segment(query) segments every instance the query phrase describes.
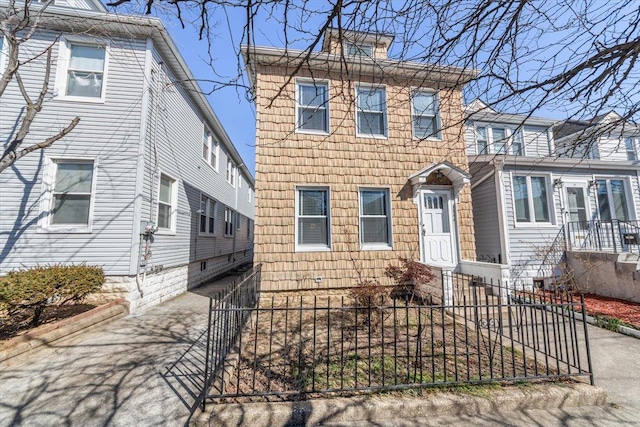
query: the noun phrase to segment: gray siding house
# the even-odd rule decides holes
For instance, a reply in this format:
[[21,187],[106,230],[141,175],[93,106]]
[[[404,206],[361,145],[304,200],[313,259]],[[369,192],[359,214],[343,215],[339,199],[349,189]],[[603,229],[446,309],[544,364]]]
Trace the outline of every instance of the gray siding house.
[[[49,148],[29,154],[0,175],[0,274],[37,264],[80,263],[103,266],[108,277],[107,292],[127,297],[135,310],[155,304],[253,259],[253,198],[254,180],[159,19],[109,14],[98,0],[67,1],[48,8],[35,35],[22,48],[24,59],[54,46],[48,98],[32,126],[29,140],[42,140],[56,133],[78,115],[80,121],[75,130]],[[9,141],[24,104],[14,80],[1,99],[0,138],[4,145]],[[41,58],[20,69],[22,78],[29,91],[39,92],[46,66]]]
[[624,234],[640,231],[637,223],[640,204],[637,151],[640,134],[635,126],[603,128],[615,118],[611,115],[598,117],[588,122],[558,122],[554,120],[495,112],[477,99],[467,107],[466,138],[472,182],[472,196],[478,260],[504,264],[510,267],[510,281],[515,284],[532,284],[534,280],[544,281],[562,274],[560,262],[565,250],[592,250],[618,252],[629,250]]

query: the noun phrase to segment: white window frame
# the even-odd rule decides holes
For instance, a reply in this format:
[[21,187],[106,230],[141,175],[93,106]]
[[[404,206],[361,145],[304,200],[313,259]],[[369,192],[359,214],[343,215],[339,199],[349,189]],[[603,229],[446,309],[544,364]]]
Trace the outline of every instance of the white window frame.
[[[511,195],[511,199],[513,210],[513,222],[516,227],[532,226],[539,227],[544,227],[555,226],[556,222],[556,212],[554,198],[554,190],[552,184],[552,176],[548,174],[528,174],[515,172],[511,172],[509,176],[510,180]],[[532,177],[541,178],[545,180],[546,197],[547,209],[549,221],[536,221],[533,200],[531,180]],[[527,203],[529,210],[529,221],[517,221],[517,213],[514,180],[517,177],[525,177],[527,189]]]
[[[358,227],[359,225],[359,237],[361,250],[392,250],[393,248],[392,213],[391,208],[391,193],[390,188],[380,187],[358,187],[358,194],[359,216]],[[362,219],[368,217],[373,217],[370,215],[364,215],[363,212],[362,200],[361,196],[363,191],[380,191],[385,192],[386,198],[386,209],[387,215],[385,216],[387,220],[387,236],[388,242],[386,243],[381,242],[375,243],[364,243],[362,240],[362,234],[363,228],[362,223]],[[381,216],[372,216],[375,217],[383,217]]]
[[204,148],[206,146],[208,153],[208,158],[205,158],[203,152],[203,159],[208,165],[214,169],[214,171],[218,172],[219,146],[219,145],[212,132],[204,125],[203,135],[203,139],[202,143]]
[[226,180],[231,186],[235,188],[236,171],[236,167],[235,163],[231,158],[227,158]]
[[248,189],[248,203],[252,203],[252,196],[253,190],[250,186]]
[[[330,88],[328,80],[319,80],[296,78],[295,83],[295,132],[305,134],[330,135],[330,109],[329,92]],[[299,89],[300,85],[315,86],[325,86],[326,90],[326,100],[324,105],[326,125],[326,130],[304,129],[299,126],[299,113],[302,108],[314,108],[316,107],[301,106],[299,102],[300,98],[299,93]],[[321,107],[316,108],[320,109]]]
[[229,207],[225,207],[225,225],[224,236],[227,237],[233,237],[234,233],[234,225],[233,223],[235,219],[236,214],[234,210],[233,209]]
[[[356,137],[380,139],[387,139],[389,131],[388,126],[388,103],[386,85],[356,84],[355,91],[355,108],[356,130]],[[359,107],[358,102],[358,92],[362,89],[371,91],[380,90],[384,90],[384,103],[382,112],[371,110],[364,110]],[[383,125],[384,127],[383,134],[374,134],[360,133],[359,129],[360,125],[359,112],[368,113],[381,113],[383,116]]]
[[[199,235],[205,237],[214,237],[218,234],[216,233],[217,217],[217,201],[213,198],[201,192],[201,198],[199,214],[198,231]],[[202,217],[205,217],[205,231],[202,231],[201,227],[201,223]],[[213,229],[211,229],[210,224],[210,219],[213,219]],[[203,207],[203,202],[204,204],[204,210]],[[210,211],[213,209],[213,212]]]
[[[41,214],[38,223],[38,232],[55,233],[92,233],[92,230],[98,173],[98,159],[94,157],[45,157],[45,171],[43,175],[43,182],[42,195],[40,201],[40,210]],[[88,222],[86,225],[78,224],[52,224],[55,183],[58,163],[92,163],[93,167]]]
[[[344,52],[345,56],[368,57],[373,58],[375,53],[375,45],[371,42],[363,42],[357,43],[349,41],[344,41]],[[365,48],[371,48],[371,53],[367,52]]]
[[[412,131],[413,139],[424,140],[422,139],[440,141],[442,138],[441,125],[440,102],[438,91],[424,88],[412,88],[411,93],[411,113]],[[428,94],[433,95],[436,104],[435,119],[435,133],[428,136],[417,136],[416,133],[414,117],[418,116],[423,117],[432,117],[431,115],[425,114],[415,114],[414,103],[414,96],[417,94]]]
[[[524,141],[524,135],[523,128],[514,127],[504,124],[495,124],[478,122],[474,124],[473,130],[474,132],[474,143],[476,151],[476,154],[494,154],[505,155],[526,156],[526,149]],[[493,128],[500,129],[504,129],[506,142],[506,152],[502,153],[497,153],[495,149],[495,142],[493,134]],[[478,144],[478,128],[485,128],[487,148],[484,153],[481,153]],[[515,138],[519,138],[521,146],[521,153],[517,155],[514,151],[514,144]]]
[[[294,231],[295,252],[326,252],[331,251],[332,236],[331,223],[331,194],[330,187],[326,186],[317,186],[301,185],[295,187],[295,211],[294,216],[295,222],[294,227]],[[327,212],[326,216],[327,226],[327,245],[309,244],[298,244],[299,226],[299,200],[300,191],[306,191],[304,190],[319,191],[326,191],[327,195]]]
[[8,53],[7,48],[7,41],[5,37],[4,36],[0,36],[0,73],[4,72],[6,65]]
[[[105,103],[106,91],[108,83],[108,76],[110,52],[110,41],[99,41],[93,38],[74,36],[72,37],[61,37],[59,42],[58,63],[56,72],[55,95],[55,99],[67,101],[91,103]],[[100,97],[86,97],[66,95],[68,72],[71,56],[71,46],[73,44],[97,47],[103,47],[105,50],[105,54],[103,71],[102,90]]]
[[624,145],[625,143],[625,150],[626,156],[628,161],[637,161],[638,159],[638,153],[637,149],[638,145],[638,138],[628,137],[629,138],[625,138]]
[[[627,207],[628,220],[632,221],[636,220],[637,216],[633,195],[631,188],[630,178],[628,176],[620,175],[609,175],[605,176],[601,175],[596,175],[593,177],[596,181],[601,180],[606,181],[607,193],[608,200],[610,211],[615,216],[615,209],[611,210],[614,205],[610,181],[614,180],[623,181],[625,199]],[[597,186],[592,190],[595,197],[596,211],[598,219],[601,219],[598,197],[598,190]],[[616,217],[611,219],[617,219]]]
[[[158,176],[158,181],[156,185],[156,195],[157,193],[155,212],[155,224],[158,229],[157,234],[162,235],[175,235],[176,231],[177,218],[178,182],[177,178],[161,170]],[[161,180],[163,175],[171,180],[171,207],[170,211],[171,215],[170,223],[170,228],[160,228],[158,219],[160,203],[160,194]]]

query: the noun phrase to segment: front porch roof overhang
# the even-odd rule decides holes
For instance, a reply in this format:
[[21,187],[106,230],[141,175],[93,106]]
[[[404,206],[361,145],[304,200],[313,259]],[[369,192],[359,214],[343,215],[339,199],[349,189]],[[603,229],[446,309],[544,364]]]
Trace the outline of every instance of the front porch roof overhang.
[[432,163],[415,173],[410,175],[408,179],[414,189],[421,185],[426,184],[427,178],[430,174],[439,171],[451,181],[456,194],[461,190],[464,185],[470,183],[471,176],[466,172],[448,162],[444,161],[439,163]]

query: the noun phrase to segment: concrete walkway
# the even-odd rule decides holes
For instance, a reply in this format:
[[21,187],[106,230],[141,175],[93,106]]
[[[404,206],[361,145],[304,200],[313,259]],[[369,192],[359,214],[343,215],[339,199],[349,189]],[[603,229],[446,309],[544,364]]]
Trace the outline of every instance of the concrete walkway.
[[0,426],[179,426],[185,423],[201,386],[199,382],[204,362],[204,333],[206,329],[208,304],[207,295],[212,295],[238,276],[230,275],[201,288],[195,289],[142,313],[130,315],[100,327],[54,343],[0,364]]

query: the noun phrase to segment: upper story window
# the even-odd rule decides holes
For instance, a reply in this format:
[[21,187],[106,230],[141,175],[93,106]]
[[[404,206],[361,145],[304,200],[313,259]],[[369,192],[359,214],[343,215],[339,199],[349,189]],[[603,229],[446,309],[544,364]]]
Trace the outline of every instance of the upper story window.
[[517,223],[551,223],[549,204],[548,176],[513,176],[513,177],[513,195],[514,199]]
[[412,111],[413,133],[414,138],[422,139],[429,137],[440,139],[439,124],[439,107],[437,94],[433,92],[419,91],[415,91],[412,95]]
[[373,57],[373,52],[374,48],[372,43],[359,43],[345,42],[344,46],[344,50],[346,55],[355,56],[362,56]]
[[58,93],[64,98],[86,101],[104,101],[105,87],[105,74],[107,59],[107,48],[103,45],[72,41],[62,40],[60,47],[60,56],[57,86]]
[[636,144],[636,140],[633,138],[626,138],[625,141],[625,149],[627,157],[627,160],[631,160],[632,161],[637,160]]
[[384,87],[357,86],[356,92],[356,109],[357,115],[356,119],[357,133],[358,136],[378,137],[387,137],[387,119],[386,96],[386,91]]
[[297,82],[296,126],[297,131],[316,133],[329,133],[328,85],[328,83],[320,82]]
[[201,195],[200,214],[200,234],[207,234],[211,235],[215,234],[216,201],[204,195]]
[[296,248],[299,250],[330,250],[330,221],[329,208],[330,204],[329,195],[329,189],[325,187],[303,187],[296,190],[296,217],[295,221],[296,231]]
[[176,181],[167,175],[161,174],[159,190],[157,217],[157,226],[160,230],[171,231],[175,231],[176,217],[177,194],[176,187]]
[[89,231],[85,229],[91,225],[91,211],[94,189],[94,162],[90,160],[53,159],[53,165],[50,193],[50,203],[48,207],[49,215],[47,225],[56,228],[81,227],[76,231]]
[[248,199],[248,203],[251,203],[252,201],[253,192],[252,188],[249,187],[248,189],[248,193],[247,197]]
[[361,245],[364,249],[371,248],[391,248],[391,223],[389,189],[360,189],[360,241]]
[[226,178],[227,182],[233,186],[235,187],[235,179],[236,167],[232,160],[228,159],[227,163]]
[[7,53],[5,50],[5,44],[4,37],[0,35],[0,72],[3,72],[5,68],[6,59]]
[[205,128],[203,135],[203,159],[217,171],[218,169],[218,154],[219,146],[217,142],[212,135],[210,131]]
[[515,130],[509,127],[489,125],[475,125],[476,150],[477,154],[501,154],[524,155],[524,148],[522,130]]

